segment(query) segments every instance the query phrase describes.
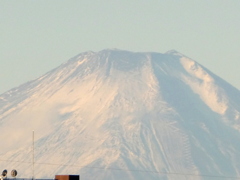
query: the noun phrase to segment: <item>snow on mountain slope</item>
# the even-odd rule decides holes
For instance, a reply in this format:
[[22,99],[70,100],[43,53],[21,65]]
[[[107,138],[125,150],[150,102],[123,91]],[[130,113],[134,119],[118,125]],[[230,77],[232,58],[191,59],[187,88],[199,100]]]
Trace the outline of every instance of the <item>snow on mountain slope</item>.
[[35,151],[35,169],[36,177],[52,177],[56,174],[81,174],[82,179],[170,179],[213,179],[213,176],[239,176],[240,155],[240,92],[223,80],[193,60],[175,51],[170,51],[164,54],[156,53],[136,53],[114,49],[97,52],[88,52],[80,54],[39,78],[7,92],[0,96],[0,123],[1,139],[6,143],[0,154],[1,168],[18,169],[20,177],[32,177],[31,160],[31,133],[34,128],[36,134]]

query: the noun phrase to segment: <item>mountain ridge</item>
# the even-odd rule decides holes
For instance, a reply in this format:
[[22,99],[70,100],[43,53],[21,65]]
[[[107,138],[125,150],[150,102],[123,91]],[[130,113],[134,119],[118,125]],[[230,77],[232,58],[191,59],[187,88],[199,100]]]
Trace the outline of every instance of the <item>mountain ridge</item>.
[[[240,92],[229,84],[196,62],[174,50],[163,54],[152,52],[143,53],[109,49],[98,52],[86,52],[78,55],[42,76],[34,80],[0,95],[0,129],[8,143],[0,158],[13,159],[31,161],[30,150],[27,146],[32,143],[26,132],[31,132],[33,128],[39,136],[36,140],[36,169],[38,177],[49,177],[57,173],[80,173],[86,179],[118,179],[123,177],[130,179],[193,179],[193,176],[181,177],[175,174],[195,174],[194,179],[208,179],[197,175],[204,174],[222,176],[238,176],[240,172],[238,171],[240,146],[236,144],[240,139],[240,100]],[[26,169],[15,163],[20,170],[25,177],[31,172]],[[15,130],[15,138],[6,135],[10,128]],[[44,167],[44,163],[55,164],[49,167],[53,168]],[[107,170],[112,169],[125,169],[126,171]],[[76,165],[70,167],[61,164]],[[19,147],[24,148],[12,152]],[[162,173],[149,173],[153,171]],[[9,167],[15,164],[9,163]],[[12,145],[13,141],[18,143]],[[96,169],[86,167],[97,167]],[[23,123],[28,125],[23,127]]]

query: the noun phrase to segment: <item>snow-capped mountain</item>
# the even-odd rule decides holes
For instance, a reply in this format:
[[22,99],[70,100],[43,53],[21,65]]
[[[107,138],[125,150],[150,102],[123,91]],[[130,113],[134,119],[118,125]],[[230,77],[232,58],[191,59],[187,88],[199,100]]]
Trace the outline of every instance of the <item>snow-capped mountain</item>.
[[97,179],[102,180],[134,179],[138,180],[155,179],[173,180],[178,179],[213,179],[219,177],[240,177],[240,91],[223,80],[198,63],[176,51],[170,51],[166,53],[137,53],[113,49],[96,52],[87,52],[79,54],[60,66],[39,78],[0,95],[0,128],[2,145],[0,156],[0,167],[8,169],[17,169],[20,177],[32,177],[32,130],[35,130],[34,167],[36,178],[53,178],[55,174],[80,174],[83,180]]

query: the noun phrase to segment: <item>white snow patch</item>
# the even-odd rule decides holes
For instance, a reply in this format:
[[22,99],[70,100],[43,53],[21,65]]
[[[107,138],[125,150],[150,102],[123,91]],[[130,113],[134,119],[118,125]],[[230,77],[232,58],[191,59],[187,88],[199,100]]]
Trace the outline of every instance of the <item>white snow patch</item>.
[[180,59],[181,63],[185,69],[186,71],[190,73],[190,75],[186,76],[187,75],[182,75],[183,80],[191,87],[194,92],[198,94],[201,98],[213,111],[218,113],[222,115],[225,113],[228,107],[228,101],[226,96],[224,90],[217,86],[214,82],[213,78],[199,65],[195,62],[187,58],[184,57]]

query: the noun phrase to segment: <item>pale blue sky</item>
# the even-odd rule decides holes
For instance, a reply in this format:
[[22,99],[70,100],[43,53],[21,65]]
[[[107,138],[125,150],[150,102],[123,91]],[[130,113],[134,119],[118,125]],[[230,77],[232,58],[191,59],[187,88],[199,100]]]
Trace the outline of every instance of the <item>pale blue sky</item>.
[[1,31],[0,38],[0,94],[23,83],[36,78],[59,65],[75,55],[88,50],[97,51],[108,48],[115,48],[133,51],[154,51],[163,53],[169,50],[174,49],[192,58],[239,89],[240,89],[240,70],[240,0],[117,0],[24,0],[0,0],[0,27]]

